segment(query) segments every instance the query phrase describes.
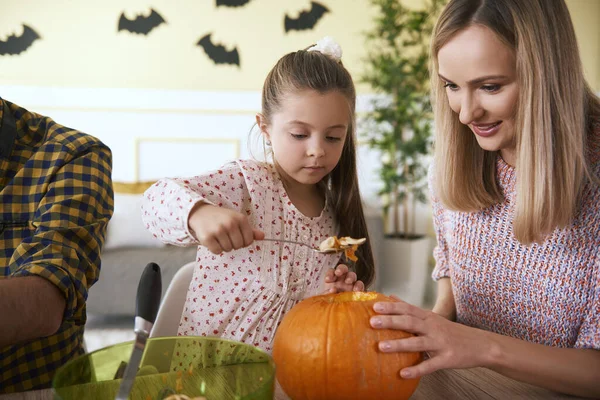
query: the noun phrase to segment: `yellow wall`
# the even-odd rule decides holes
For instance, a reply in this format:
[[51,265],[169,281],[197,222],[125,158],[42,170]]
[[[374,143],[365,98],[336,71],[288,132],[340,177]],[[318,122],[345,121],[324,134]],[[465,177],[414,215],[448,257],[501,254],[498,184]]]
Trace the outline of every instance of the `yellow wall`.
[[578,41],[586,77],[593,89],[600,93],[600,0],[566,0],[573,20]]
[[[357,81],[360,74],[364,47],[363,32],[369,28],[373,14],[368,0],[318,0],[332,11],[323,17],[314,30],[285,33],[283,29],[284,14],[295,16],[299,11],[310,7],[310,0],[252,0],[245,6],[238,8],[215,7],[215,0],[153,0],[128,0],[126,10],[131,17],[140,12],[148,12],[150,3],[166,20],[168,24],[159,26],[147,36],[140,36],[125,32],[117,32],[117,21],[123,9],[123,1],[107,0],[101,2],[28,0],[24,8],[24,2],[12,2],[2,5],[0,16],[0,40],[15,32],[20,35],[22,22],[31,25],[43,37],[20,56],[0,56],[0,85],[66,86],[71,87],[114,87],[204,90],[259,90],[266,74],[276,60],[284,53],[305,47],[326,35],[331,35],[343,46],[345,63]],[[600,0],[567,0],[576,28],[587,78],[596,90],[600,90]],[[195,43],[208,32],[214,32],[213,40],[238,46],[242,67],[233,66],[215,66]],[[423,0],[407,0],[407,5],[417,5]]]
[[[0,57],[0,84],[52,85],[82,87],[125,87],[206,90],[259,90],[268,71],[279,57],[288,52],[307,47],[323,36],[332,35],[341,45],[344,52],[344,60],[353,73],[358,73],[363,46],[362,32],[371,18],[368,0],[317,0],[331,10],[317,24],[314,30],[284,32],[284,15],[297,16],[299,11],[310,8],[310,0],[253,0],[239,8],[215,7],[216,0],[131,0],[127,1],[109,0],[98,2],[61,0],[58,4],[44,0],[28,0],[26,9],[18,2],[3,5],[0,19],[0,40],[17,28],[20,35],[21,22],[29,24],[39,32],[44,39],[35,42],[30,49],[19,56]],[[149,3],[168,21],[144,37],[122,31],[117,33],[117,22],[123,8],[127,4],[126,12],[132,17],[138,12],[149,13]],[[201,37],[213,31],[213,40],[238,46],[242,66],[215,66],[196,43]]]

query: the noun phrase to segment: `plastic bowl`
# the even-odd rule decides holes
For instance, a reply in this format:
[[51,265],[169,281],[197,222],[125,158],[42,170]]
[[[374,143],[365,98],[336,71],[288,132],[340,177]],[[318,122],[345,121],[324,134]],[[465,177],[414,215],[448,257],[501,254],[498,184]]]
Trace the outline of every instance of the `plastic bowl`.
[[[238,342],[216,338],[184,336],[148,339],[143,357],[129,399],[138,400],[161,400],[174,393],[186,395],[190,397],[203,396],[208,400],[254,400],[273,399],[275,378],[275,365],[270,355],[255,347]],[[79,400],[83,399],[98,400],[114,399],[118,391],[125,365],[129,360],[133,347],[133,342],[126,342],[98,350],[82,356],[67,363],[58,370],[53,380],[53,388],[54,398],[58,400]]]

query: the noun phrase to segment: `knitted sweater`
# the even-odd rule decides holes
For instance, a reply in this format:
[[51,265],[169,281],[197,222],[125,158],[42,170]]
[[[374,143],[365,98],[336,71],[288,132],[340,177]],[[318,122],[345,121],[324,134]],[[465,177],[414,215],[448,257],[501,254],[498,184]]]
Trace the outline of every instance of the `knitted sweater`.
[[[463,324],[532,342],[552,346],[600,349],[600,187],[589,184],[584,189],[580,210],[571,226],[555,230],[542,244],[522,245],[515,239],[512,226],[512,206],[515,201],[515,169],[498,157],[496,175],[504,196],[504,201],[478,212],[455,212],[446,210],[431,191],[438,244],[434,252],[436,266],[432,275],[435,280],[445,277],[451,278],[457,313],[457,321]],[[597,133],[590,143],[591,162],[593,171],[600,177],[600,141]]]

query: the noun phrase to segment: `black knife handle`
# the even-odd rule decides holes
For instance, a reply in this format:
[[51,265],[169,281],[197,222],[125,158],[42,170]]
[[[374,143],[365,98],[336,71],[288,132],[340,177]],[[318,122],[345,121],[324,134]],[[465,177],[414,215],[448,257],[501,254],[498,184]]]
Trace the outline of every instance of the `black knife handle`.
[[155,263],[151,261],[145,268],[140,279],[137,292],[136,303],[136,315],[153,324],[155,321],[160,304],[162,291],[161,271],[159,266]]

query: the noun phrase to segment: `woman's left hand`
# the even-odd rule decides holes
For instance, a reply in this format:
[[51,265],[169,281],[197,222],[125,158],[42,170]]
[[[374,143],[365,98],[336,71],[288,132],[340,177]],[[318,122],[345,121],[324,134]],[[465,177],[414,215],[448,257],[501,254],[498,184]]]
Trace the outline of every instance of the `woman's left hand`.
[[490,333],[482,330],[466,326],[449,320],[431,311],[425,310],[402,301],[397,302],[380,302],[375,304],[373,308],[379,315],[373,316],[370,321],[372,327],[378,329],[390,329],[401,330],[415,334],[417,336],[396,340],[391,340],[379,342],[379,349],[384,352],[425,352],[429,358],[414,366],[402,369],[400,373],[403,378],[416,378],[433,372],[440,369],[455,368],[469,368],[481,366],[485,366],[491,343]]
[[364,291],[365,286],[363,282],[357,279],[356,273],[350,271],[347,265],[341,264],[334,269],[330,269],[327,273],[325,277],[326,290],[325,293],[336,293],[350,291]]

